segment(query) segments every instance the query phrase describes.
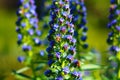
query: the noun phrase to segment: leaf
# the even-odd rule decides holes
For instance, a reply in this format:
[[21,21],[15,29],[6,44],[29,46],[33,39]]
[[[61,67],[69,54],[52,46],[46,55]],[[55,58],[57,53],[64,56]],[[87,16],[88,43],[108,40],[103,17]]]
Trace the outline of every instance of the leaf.
[[84,70],[94,70],[101,69],[101,66],[96,64],[84,64],[86,65],[81,65],[81,69]]
[[18,78],[23,80],[28,79],[33,79],[31,77],[22,73],[17,73],[17,71],[13,71],[13,74]]
[[21,73],[26,71],[31,68],[27,67],[23,67],[25,68],[22,68],[16,71],[17,73]]
[[43,64],[38,65],[35,70],[37,71],[40,70],[44,67],[45,67],[46,64],[43,63]]

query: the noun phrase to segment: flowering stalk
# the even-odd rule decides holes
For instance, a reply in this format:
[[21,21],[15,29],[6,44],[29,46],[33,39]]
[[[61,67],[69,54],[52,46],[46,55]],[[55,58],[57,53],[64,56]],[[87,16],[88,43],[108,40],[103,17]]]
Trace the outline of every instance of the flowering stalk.
[[39,39],[41,35],[41,31],[39,30],[38,29],[38,21],[36,11],[35,13],[36,8],[34,0],[20,0],[20,3],[21,5],[17,12],[18,18],[18,19],[16,23],[17,27],[16,26],[16,30],[18,34],[18,41],[17,41],[19,46],[21,46],[23,51],[26,53],[26,57],[20,56],[18,57],[18,61],[22,63],[24,62],[31,69],[33,74],[33,78],[31,78],[36,80],[37,76],[36,72],[35,71],[35,66],[34,62],[36,61],[34,57],[32,57],[36,55],[36,53],[39,53],[39,48],[42,43],[43,42]]
[[85,26],[87,21],[86,18],[87,13],[86,12],[86,7],[84,3],[84,0],[71,0],[71,13],[72,13],[74,17],[72,21],[75,25],[76,26],[75,29],[75,35],[74,35],[77,40],[77,42],[76,46],[78,55],[77,54],[78,58],[80,54],[79,53],[83,50],[81,49],[85,49],[89,46],[88,45],[86,42],[87,36],[86,32],[88,31],[88,28]]
[[49,69],[45,71],[45,75],[51,80],[51,79],[60,80],[68,79],[75,80],[81,79],[81,74],[77,69],[76,67],[80,67],[80,64],[78,60],[74,59],[74,57],[76,53],[76,47],[75,49],[76,43],[76,39],[74,37],[74,25],[72,23],[72,15],[70,14],[70,10],[69,5],[70,7],[69,0],[53,0],[53,1],[50,14],[51,14],[51,20],[49,24],[51,29],[50,29],[48,37],[49,42],[50,40],[50,44],[49,46],[46,50],[48,53],[48,64],[50,68]]
[[114,55],[115,55],[117,60],[116,61],[118,65],[117,68],[116,72],[117,70],[117,80],[120,80],[120,39],[119,41],[120,37],[120,23],[119,25],[120,17],[120,0],[110,0],[111,4],[110,9],[109,21],[110,21],[108,24],[108,28],[110,28],[112,32],[109,33],[109,36],[107,40],[108,44],[112,45],[111,46],[110,51],[112,51]]

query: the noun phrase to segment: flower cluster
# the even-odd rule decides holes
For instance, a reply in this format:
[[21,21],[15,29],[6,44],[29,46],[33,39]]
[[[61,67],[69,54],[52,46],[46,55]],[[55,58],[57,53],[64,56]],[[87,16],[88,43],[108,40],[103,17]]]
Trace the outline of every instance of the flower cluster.
[[110,51],[114,52],[115,54],[119,52],[120,52],[120,45],[119,47],[120,43],[119,44],[120,40],[119,41],[120,37],[120,34],[119,36],[120,32],[120,27],[119,23],[118,23],[120,19],[119,20],[120,11],[118,7],[119,6],[117,0],[111,0],[111,4],[110,8],[109,12],[110,10],[110,14],[108,18],[109,18],[108,28],[109,28],[113,31],[109,33],[108,38],[107,40],[108,44],[112,45],[110,49]]
[[[34,46],[38,46],[42,44],[42,41],[38,38],[41,36],[41,32],[42,31],[38,30],[38,22],[37,15],[35,11],[36,7],[34,4],[35,3],[34,0],[25,0],[27,1],[23,0],[20,0],[21,7],[19,8],[17,12],[18,18],[18,19],[16,23],[17,27],[16,26],[16,30],[18,34],[18,45],[19,45],[21,46],[23,51],[29,54],[26,55],[32,56],[33,45]],[[25,59],[23,58],[18,58],[21,59]]]
[[[110,29],[111,29],[111,31],[108,36],[107,42],[110,46],[111,44],[110,50],[113,54],[114,56],[115,54],[115,60],[110,62],[112,63],[111,64],[113,65],[109,65],[111,66],[113,67],[111,68],[116,68],[112,70],[114,70],[113,72],[115,72],[117,74],[116,79],[117,80],[119,80],[120,78],[119,73],[120,73],[119,69],[120,71],[120,23],[119,25],[120,17],[120,7],[119,9],[120,5],[119,0],[110,0],[111,5],[109,10],[110,14],[108,18],[109,18],[109,22],[107,27]],[[113,62],[115,63],[113,64]],[[117,62],[115,62],[114,61],[115,61]],[[116,69],[116,72],[115,70]]]
[[50,30],[48,35],[48,39],[50,43],[48,48],[46,50],[48,53],[48,64],[50,68],[49,69],[45,71],[45,75],[51,79],[61,80],[66,79],[73,79],[73,80],[77,79],[77,80],[81,78],[81,74],[76,68],[76,67],[80,67],[80,62],[78,60],[74,59],[74,57],[76,53],[76,47],[75,49],[76,39],[74,37],[74,26],[72,22],[72,17],[74,16],[70,14],[70,7],[69,9],[70,5],[69,0],[53,0],[53,3],[52,3],[50,15],[51,15],[51,21],[49,23],[51,29]]
[[77,40],[77,47],[76,47],[78,51],[76,52],[80,52],[80,51],[82,48],[85,49],[89,46],[88,45],[86,42],[87,36],[86,32],[88,31],[88,28],[85,26],[87,22],[86,17],[87,13],[86,12],[86,7],[84,3],[84,0],[71,0],[71,15],[72,13],[74,17],[72,21],[74,23],[75,27],[75,35],[74,35]]

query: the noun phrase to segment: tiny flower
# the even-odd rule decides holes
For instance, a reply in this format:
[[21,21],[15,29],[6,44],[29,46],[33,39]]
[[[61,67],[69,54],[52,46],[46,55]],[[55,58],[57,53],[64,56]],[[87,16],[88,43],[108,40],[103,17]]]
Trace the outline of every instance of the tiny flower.
[[63,48],[66,50],[68,49],[68,44],[64,44]]
[[88,36],[82,36],[81,39],[82,41],[86,41],[87,37]]
[[19,56],[18,59],[18,60],[21,64],[25,59],[25,57],[23,56]]
[[18,27],[16,27],[16,32],[20,33],[21,31],[22,30]]
[[80,63],[76,58],[74,61],[73,59],[73,64],[76,68],[77,66],[80,67]]
[[76,39],[74,37],[71,41],[72,44],[75,44],[76,43]]
[[66,27],[62,26],[64,27],[60,27],[62,28],[60,29],[62,33],[65,33],[66,31]]
[[110,0],[111,5],[112,4],[115,4],[116,2],[116,0]]
[[40,30],[36,30],[36,32],[37,36],[41,36],[42,32]]
[[23,27],[27,26],[26,25],[26,23],[22,22],[21,25]]
[[66,10],[70,9],[69,8],[69,5],[65,5],[64,8]]
[[76,50],[75,47],[71,46],[69,50],[71,52],[69,53],[75,54]]
[[49,47],[45,50],[49,53],[52,52],[53,47],[52,49],[52,47]]
[[88,28],[87,27],[83,27],[83,32],[87,32],[88,30]]
[[34,34],[34,30],[33,29],[29,29],[28,32],[28,34],[32,36]]
[[61,52],[60,54],[60,52],[56,52],[56,58],[59,59],[60,57]]
[[22,46],[23,51],[28,51],[32,49],[31,46],[25,45]]
[[63,77],[62,76],[58,76],[55,80],[63,80]]
[[29,3],[25,3],[27,4],[24,4],[24,8],[29,8]]
[[120,26],[116,26],[116,30],[119,31],[120,31]]
[[39,56],[44,56],[45,53],[42,49],[39,54],[41,55]]
[[64,73],[67,74],[70,72],[68,65],[67,67],[64,67],[63,70]]
[[73,59],[73,56],[72,55],[68,55],[67,58],[68,61],[69,59],[70,63]]
[[48,63],[49,67],[50,66],[55,62],[53,60],[49,60]]
[[110,49],[110,51],[116,51],[116,46],[112,46]]
[[50,40],[50,45],[53,46],[55,45],[55,41],[53,39],[51,42]]
[[86,49],[87,47],[88,49],[88,44],[83,44],[82,47]]
[[25,17],[29,19],[31,16],[31,15],[28,11],[26,14],[25,12]]
[[68,14],[67,12],[62,12],[62,15],[66,18]]
[[78,73],[79,72],[75,71],[73,72],[72,73],[72,74],[74,77],[78,77]]
[[64,20],[65,19],[61,18],[59,20],[60,24],[62,24]]
[[34,41],[36,45],[41,45],[43,43],[38,39],[40,38],[34,38]]
[[53,29],[56,30],[58,29],[59,25],[55,24],[54,23]]
[[21,41],[23,37],[23,35],[22,34],[18,34],[18,40]]
[[65,35],[66,39],[70,40],[68,41],[72,40],[72,36],[70,35],[66,35],[66,37]]
[[58,33],[56,36],[56,41],[59,42],[61,41],[61,37]]
[[51,70],[47,70],[44,72],[45,76],[50,77],[50,76],[52,73],[52,71]]

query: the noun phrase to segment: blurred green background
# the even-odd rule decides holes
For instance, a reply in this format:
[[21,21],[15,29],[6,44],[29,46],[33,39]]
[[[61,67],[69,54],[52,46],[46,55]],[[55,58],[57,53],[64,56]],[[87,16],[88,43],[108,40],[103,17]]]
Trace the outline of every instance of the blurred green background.
[[[18,46],[16,42],[17,40],[17,33],[15,31],[15,27],[16,27],[15,23],[17,19],[16,12],[17,8],[18,8],[17,4],[17,0],[0,0],[0,80],[15,80],[13,76],[12,74],[11,76],[11,71],[14,69],[18,69],[23,65],[17,62],[17,56],[21,54],[21,50]],[[88,22],[87,25],[89,29],[88,34],[88,38],[87,42],[89,43],[89,49],[94,48],[101,53],[102,61],[102,62],[100,63],[105,64],[107,59],[106,55],[108,54],[104,53],[108,50],[108,46],[106,42],[107,36],[109,31],[106,27],[108,20],[107,18],[109,14],[109,4],[110,6],[109,0],[85,0],[86,5],[87,7],[87,11],[88,13],[87,18]]]

